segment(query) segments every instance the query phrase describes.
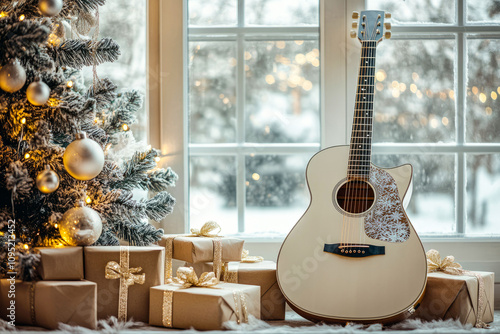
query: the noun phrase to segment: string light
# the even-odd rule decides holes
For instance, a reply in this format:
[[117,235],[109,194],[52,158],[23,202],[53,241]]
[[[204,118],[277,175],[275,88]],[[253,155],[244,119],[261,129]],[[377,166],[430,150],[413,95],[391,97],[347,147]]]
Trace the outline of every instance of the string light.
[[258,181],[260,179],[260,175],[257,173],[253,173],[252,175],[252,179],[256,181]]
[[148,144],[147,149],[149,152],[152,148],[152,146],[150,145],[149,146]]
[[73,87],[74,84],[73,81],[72,82],[71,80],[67,82],[67,87],[69,88]]
[[25,250],[28,250],[29,248],[30,247],[26,244],[23,245],[23,246]]
[[22,123],[20,124],[26,124],[26,118],[23,117],[20,122]]
[[6,17],[7,15],[7,13],[5,12],[0,12],[0,18]]
[[19,17],[19,21],[23,21],[25,19],[25,15],[23,14],[22,13]]
[[55,226],[53,227],[58,228],[58,224],[57,223],[53,225]]
[[129,130],[129,126],[127,124],[123,124],[122,127],[122,128],[124,131],[128,131]]
[[24,157],[25,159],[29,159],[30,158],[30,154],[28,153],[26,153]]
[[158,163],[161,159],[160,157],[155,157],[155,161]]
[[86,196],[86,200],[85,200],[87,204],[91,204],[92,203],[92,199],[88,196]]

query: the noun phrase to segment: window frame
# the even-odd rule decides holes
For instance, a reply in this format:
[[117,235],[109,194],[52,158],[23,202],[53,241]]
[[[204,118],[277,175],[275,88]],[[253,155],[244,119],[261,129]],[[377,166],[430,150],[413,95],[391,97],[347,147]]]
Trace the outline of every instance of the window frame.
[[[188,229],[188,171],[187,120],[183,109],[187,107],[187,45],[187,21],[186,0],[148,0],[148,79],[149,140],[152,145],[161,149],[162,156],[161,165],[170,166],[179,174],[179,180],[171,192],[178,199],[173,213],[159,224],[169,233],[186,233]],[[321,106],[321,148],[348,144],[355,92],[355,81],[358,63],[349,58],[358,52],[359,43],[348,36],[351,24],[351,12],[365,9],[365,0],[320,0]],[[453,254],[467,270],[487,270],[496,272],[496,306],[500,308],[500,238],[468,237],[425,236],[421,238],[426,250],[433,248],[438,249],[443,256]],[[266,259],[275,260],[284,237],[276,238],[252,238],[244,236],[246,247],[253,254],[263,255]],[[457,42],[457,57],[464,63],[466,33],[484,33],[484,27],[477,25],[469,25],[466,32],[462,27],[443,25],[431,28],[439,33],[458,33],[460,37]],[[407,144],[394,145],[374,144],[373,153],[390,153],[406,152]],[[464,153],[473,150],[483,150],[491,153],[491,144],[467,144],[458,148]],[[455,95],[465,97],[464,66],[457,74],[463,84],[457,86],[461,91]],[[395,26],[392,30],[395,39],[398,35],[410,33],[410,27]],[[456,4],[461,7],[459,22],[464,22],[465,0],[457,0]],[[462,177],[465,170],[464,154],[459,162],[458,177]],[[416,33],[428,35],[432,33],[427,25],[415,29]],[[463,108],[465,100],[456,98],[457,108]],[[457,129],[463,143],[465,133],[463,129]],[[451,150],[447,145],[440,145],[439,150],[444,151]],[[434,149],[424,144],[419,149]],[[464,215],[465,206],[461,206],[460,215]],[[457,195],[464,197],[464,187]]]

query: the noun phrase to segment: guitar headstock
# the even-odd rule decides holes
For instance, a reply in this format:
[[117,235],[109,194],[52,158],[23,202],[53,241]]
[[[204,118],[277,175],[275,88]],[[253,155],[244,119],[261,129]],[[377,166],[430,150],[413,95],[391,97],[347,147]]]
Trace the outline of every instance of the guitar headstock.
[[391,25],[387,20],[391,18],[391,14],[383,11],[369,10],[361,11],[361,15],[357,12],[353,12],[352,17],[355,21],[352,22],[352,29],[350,35],[353,39],[357,36],[360,42],[369,41],[373,41],[380,42],[383,38],[388,39],[391,37]]

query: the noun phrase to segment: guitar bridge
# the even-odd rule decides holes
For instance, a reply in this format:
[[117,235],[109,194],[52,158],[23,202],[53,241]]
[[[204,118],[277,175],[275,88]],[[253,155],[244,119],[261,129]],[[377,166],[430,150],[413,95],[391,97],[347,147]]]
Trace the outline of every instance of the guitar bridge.
[[335,244],[324,244],[324,252],[328,252],[330,253],[348,257],[365,257],[375,255],[385,255],[385,246],[378,246],[366,244],[341,244],[337,243]]

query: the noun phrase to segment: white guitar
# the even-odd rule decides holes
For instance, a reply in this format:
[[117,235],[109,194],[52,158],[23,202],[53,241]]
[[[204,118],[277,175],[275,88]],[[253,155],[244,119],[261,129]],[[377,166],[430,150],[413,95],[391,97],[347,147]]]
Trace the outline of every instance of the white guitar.
[[405,212],[403,203],[409,201],[412,178],[412,168],[409,164],[389,169],[379,168],[371,163],[372,125],[376,46],[384,37],[384,11],[362,11],[359,17],[358,37],[362,46],[352,132],[350,145],[331,147],[323,150],[312,157],[307,167],[306,176],[311,198],[310,206],[288,235],[281,248],[277,263],[277,274],[279,286],[292,309],[309,320],[342,323],[355,322],[364,323],[390,323],[402,320],[414,312],[423,297],[427,279],[427,268],[425,252],[419,238]]

